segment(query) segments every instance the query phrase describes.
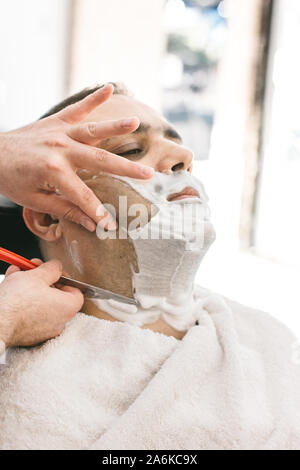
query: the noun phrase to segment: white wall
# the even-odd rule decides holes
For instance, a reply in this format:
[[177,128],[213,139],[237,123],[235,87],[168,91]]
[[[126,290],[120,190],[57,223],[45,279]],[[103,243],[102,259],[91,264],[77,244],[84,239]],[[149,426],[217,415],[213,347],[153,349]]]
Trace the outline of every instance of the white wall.
[[[275,152],[268,152],[268,162],[265,167],[267,178],[273,179],[273,201],[261,194],[260,244],[260,256],[256,251],[241,252],[239,248],[239,228],[242,187],[244,175],[244,141],[250,72],[249,47],[253,26],[253,10],[256,0],[245,2],[238,0],[231,0],[228,47],[224,56],[223,71],[219,85],[218,113],[215,127],[213,132],[211,160],[206,163],[198,162],[195,166],[196,175],[205,181],[211,203],[212,215],[216,227],[217,235],[216,241],[205,258],[197,276],[197,282],[202,285],[242,303],[269,312],[291,328],[296,335],[300,338],[299,268],[283,263],[280,258],[291,250],[291,241],[298,250],[299,238],[295,239],[296,232],[290,234],[286,229],[286,219],[283,210],[278,211],[278,204],[288,200],[287,194],[295,187],[294,195],[293,204],[288,207],[289,212],[294,214],[294,225],[299,224],[299,168],[295,160],[293,178],[288,179],[285,174],[287,185],[284,189],[276,161],[280,161],[285,154],[280,151],[280,147],[276,148],[276,142],[287,135],[286,130],[292,118],[299,114],[299,70],[297,50],[299,43],[299,26],[296,34],[290,38],[290,54],[286,53],[284,58],[293,57],[295,62],[290,61],[291,68],[281,68],[283,79],[281,90],[281,104],[293,111],[280,114],[277,110],[272,123],[282,124],[274,127],[275,135]],[[299,0],[280,0],[282,8],[286,7],[284,17],[293,18],[292,23],[296,22],[298,17],[294,11],[299,9]],[[266,257],[270,248],[274,256],[270,258]],[[272,121],[272,102],[268,109]],[[274,175],[273,162],[278,169]],[[268,207],[273,209],[268,215]],[[291,187],[287,186],[290,180]],[[295,87],[291,88],[293,82]]]
[[70,82],[70,93],[97,83],[112,81],[124,81],[128,87],[132,89],[137,97],[156,107],[159,106],[161,58],[163,50],[162,8],[165,0],[77,0],[73,26],[72,50],[72,64]]
[[251,75],[251,56],[253,36],[255,29],[256,11],[257,1],[245,2],[238,0],[231,0],[229,10],[227,43],[220,67],[218,90],[216,100],[217,108],[211,142],[210,158],[207,164],[198,164],[195,169],[199,177],[205,177],[208,191],[210,195],[210,201],[218,236],[217,245],[221,252],[237,252],[239,248],[239,231],[241,202],[244,174],[244,150],[247,114],[249,103],[249,82]]
[[256,244],[260,252],[282,262],[300,267],[300,220],[299,213],[300,191],[300,70],[299,54],[300,34],[300,0],[277,0],[274,20],[267,89],[266,118],[264,135],[263,170],[261,185],[259,211],[257,221]]
[[65,95],[66,73],[68,60],[67,55],[69,15],[70,0],[0,0],[0,130],[8,130],[25,124],[37,118]]

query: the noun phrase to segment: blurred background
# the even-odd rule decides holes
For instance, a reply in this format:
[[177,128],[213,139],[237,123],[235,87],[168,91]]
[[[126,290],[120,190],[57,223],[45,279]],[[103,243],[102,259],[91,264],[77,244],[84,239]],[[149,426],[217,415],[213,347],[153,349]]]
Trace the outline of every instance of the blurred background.
[[300,2],[296,0],[11,0],[0,0],[0,131],[10,130],[34,120],[67,95],[87,86],[108,81],[124,81],[137,97],[162,111],[183,135],[185,142],[195,153],[194,173],[203,181],[210,197],[212,215],[217,231],[217,239],[198,273],[198,283],[238,301],[270,312],[300,335],[300,302],[298,291],[300,260],[300,223],[298,209],[300,198],[300,63],[298,59],[300,39]]

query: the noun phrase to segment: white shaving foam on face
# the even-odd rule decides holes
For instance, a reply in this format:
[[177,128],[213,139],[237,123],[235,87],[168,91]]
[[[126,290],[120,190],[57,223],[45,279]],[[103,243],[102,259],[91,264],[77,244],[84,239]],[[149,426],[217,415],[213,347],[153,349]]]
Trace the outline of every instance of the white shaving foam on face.
[[[128,232],[136,252],[139,272],[132,271],[132,279],[135,300],[139,303],[137,307],[130,305],[122,304],[112,300],[94,300],[98,307],[118,320],[127,322],[139,326],[155,322],[161,317],[169,325],[180,331],[184,331],[191,327],[201,315],[201,303],[194,294],[194,278],[201,262],[209,247],[215,238],[215,231],[209,219],[208,199],[203,186],[196,178],[186,171],[181,171],[174,173],[155,173],[150,181],[143,181],[117,176],[116,178],[126,182],[138,193],[156,206],[158,210],[149,223],[142,227]],[[168,195],[179,193],[187,187],[191,187],[198,192],[199,198],[194,197],[173,201],[168,201]],[[175,221],[171,226],[162,222],[171,220]]]

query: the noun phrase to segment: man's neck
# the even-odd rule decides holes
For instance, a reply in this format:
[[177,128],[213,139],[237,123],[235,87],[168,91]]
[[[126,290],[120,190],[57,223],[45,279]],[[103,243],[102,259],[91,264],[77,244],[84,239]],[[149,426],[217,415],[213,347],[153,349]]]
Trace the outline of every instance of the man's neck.
[[[149,329],[157,333],[163,334],[167,336],[172,336],[179,340],[185,337],[186,331],[179,331],[174,328],[168,324],[160,317],[158,320],[152,323],[146,324],[141,327],[144,329]],[[82,310],[84,314],[97,317],[97,318],[109,321],[119,321],[107,313],[101,310],[90,300],[86,300],[84,306]]]

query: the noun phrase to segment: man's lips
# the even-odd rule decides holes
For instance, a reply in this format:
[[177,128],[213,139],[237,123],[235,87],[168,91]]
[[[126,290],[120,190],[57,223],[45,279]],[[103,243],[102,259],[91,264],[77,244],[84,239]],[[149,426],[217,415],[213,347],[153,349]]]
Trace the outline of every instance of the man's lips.
[[174,201],[180,200],[182,199],[195,197],[199,198],[200,197],[198,191],[191,187],[187,187],[182,190],[182,191],[178,193],[174,193],[168,196],[167,199],[169,202]]

